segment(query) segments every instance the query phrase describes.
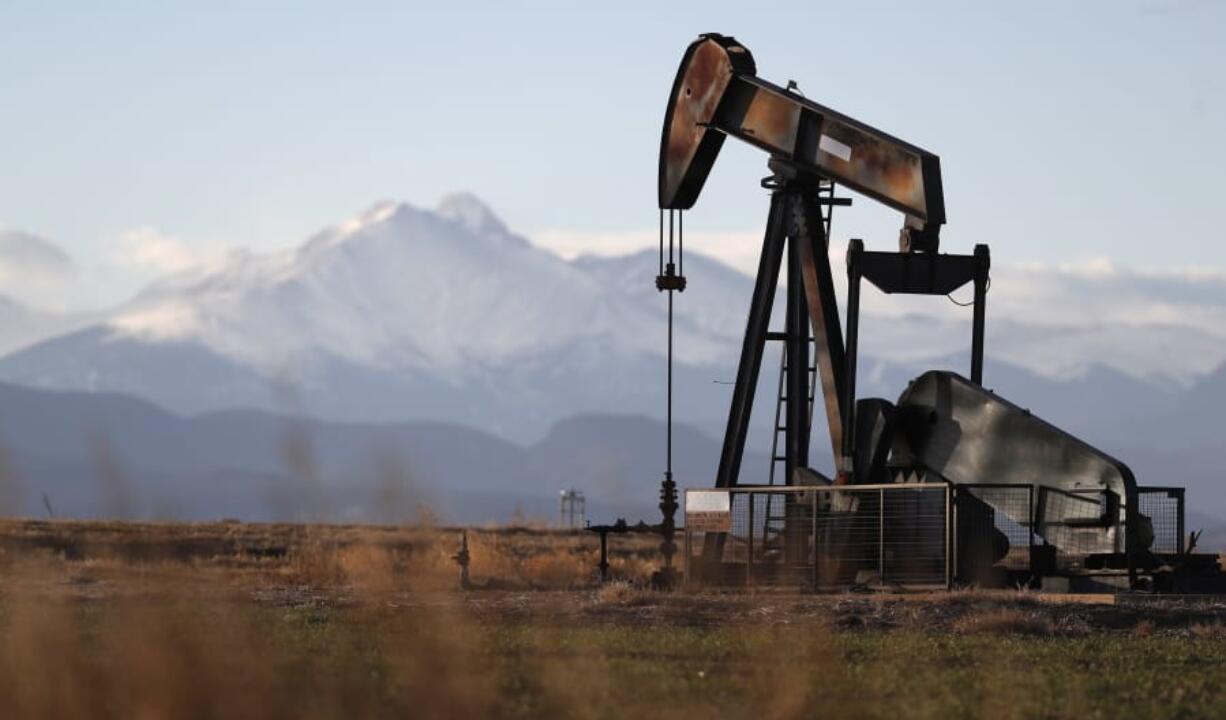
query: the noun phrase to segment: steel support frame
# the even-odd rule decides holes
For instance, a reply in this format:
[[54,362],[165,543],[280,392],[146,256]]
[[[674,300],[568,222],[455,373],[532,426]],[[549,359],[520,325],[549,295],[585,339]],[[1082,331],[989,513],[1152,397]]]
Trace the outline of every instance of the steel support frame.
[[[753,403],[768,330],[771,310],[776,291],[786,237],[787,194],[777,190],[771,196],[769,213],[747,323],[716,479],[716,488],[729,488],[735,486],[739,476]],[[785,447],[791,446],[785,440]]]
[[842,385],[842,441],[836,449],[840,473],[853,482],[857,470],[854,466],[856,383],[861,281],[866,278],[885,293],[947,295],[970,281],[974,285],[971,360],[971,381],[982,386],[986,303],[990,269],[990,252],[987,245],[976,245],[972,255],[951,255],[932,253],[865,251],[862,239],[850,239],[846,260],[848,279],[844,379]]
[[[788,259],[784,340],[788,359],[786,382],[788,398],[784,447],[785,485],[791,485],[795,469],[809,466],[811,419],[807,407],[810,355],[810,331],[814,339],[815,359],[835,458],[844,436],[842,398],[844,363],[843,343],[834,284],[818,195],[820,179],[789,173],[787,167],[771,163],[775,175],[767,181],[772,190],[765,234],[715,482],[717,488],[737,487],[766,343],[779,335],[768,330],[785,251]],[[721,556],[724,538],[722,534],[712,534],[704,543],[704,557],[711,559]]]
[[810,428],[807,409],[809,348],[809,324],[815,339],[819,371],[832,438],[842,439],[842,379],[844,368],[843,344],[832,275],[829,265],[827,239],[821,224],[816,183],[786,178],[773,190],[764,240],[716,478],[718,489],[737,486],[753,404],[785,248],[789,259],[785,341],[788,345],[788,397],[800,399],[788,402],[785,444],[785,484],[791,484],[793,470],[808,465]]

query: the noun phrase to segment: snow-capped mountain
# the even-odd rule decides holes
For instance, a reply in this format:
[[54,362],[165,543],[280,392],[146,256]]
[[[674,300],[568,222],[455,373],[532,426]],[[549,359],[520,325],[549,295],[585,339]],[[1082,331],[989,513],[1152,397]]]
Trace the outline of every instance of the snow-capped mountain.
[[[298,410],[341,419],[442,419],[468,422],[515,438],[537,437],[556,419],[581,411],[645,411],[660,405],[665,322],[661,299],[651,287],[655,259],[642,254],[614,261],[587,259],[570,263],[510,232],[492,212],[472,196],[458,194],[431,211],[382,202],[350,221],[319,233],[295,250],[265,255],[235,254],[219,267],[164,278],[96,324],[27,348],[0,361],[0,376],[19,383],[51,388],[119,391],[144,397],[174,410],[189,413],[239,406]],[[735,302],[719,296],[729,283],[748,287],[748,278],[698,257],[686,272],[710,272],[723,282],[685,296],[704,312],[689,313],[677,327],[677,361],[705,379],[724,377],[743,322]]]
[[[0,380],[79,394],[8,389],[0,441],[26,485],[24,512],[34,512],[43,491],[78,516],[111,512],[79,491],[95,482],[97,436],[109,438],[140,493],[190,516],[294,517],[302,471],[285,457],[284,438],[301,415],[310,415],[318,466],[328,477],[326,505],[346,508],[344,517],[377,519],[386,457],[403,459],[420,488],[433,489],[455,517],[503,517],[520,501],[546,512],[558,487],[581,486],[604,508],[646,518],[661,466],[666,302],[653,286],[656,252],[566,260],[511,232],[479,199],[461,194],[430,210],[383,202],[283,253],[237,253],[215,266],[165,277],[116,310],[92,318],[49,316],[0,301],[0,334],[44,339],[0,358]],[[1028,294],[1074,299],[1069,283],[1002,267],[989,298],[987,386],[1130,463],[1144,484],[1188,484],[1204,497],[1204,512],[1226,514],[1217,496],[1219,429],[1226,418],[1226,370],[1197,372],[1221,363],[1216,318],[1225,296],[1217,281],[1195,287],[1191,325],[1173,315],[1169,280],[1106,276],[1092,290],[1152,311],[1100,327],[1078,319],[1079,306],[1053,315]],[[728,266],[691,251],[686,258],[687,291],[677,297],[675,408],[678,421],[677,478],[692,486],[709,483],[723,433],[753,280]],[[895,398],[910,379],[932,366],[967,371],[970,311],[936,297],[919,312],[878,295],[865,305],[858,395]],[[766,481],[779,358],[773,346],[764,360],[742,482]],[[832,467],[819,419],[813,446],[813,466]],[[129,394],[189,417],[177,417],[104,391]],[[243,408],[274,410],[276,414],[234,412]],[[365,510],[355,505],[360,497],[375,498]]]
[[316,235],[295,251],[265,256],[240,255],[220,269],[200,276],[174,277],[151,288],[106,322],[114,337],[156,342],[197,342],[224,357],[267,374],[296,373],[322,354],[356,365],[403,374],[430,373],[459,381],[473,364],[496,366],[551,352],[587,337],[615,336],[617,345],[631,352],[651,350],[636,329],[650,318],[617,315],[627,309],[608,305],[592,278],[514,235],[472,197],[454,197],[433,212],[382,202],[350,222]]
[[[460,422],[518,441],[535,441],[560,419],[587,412],[663,415],[665,302],[651,284],[658,267],[655,252],[565,260],[511,231],[480,199],[454,194],[432,211],[385,201],[293,249],[271,254],[236,253],[218,265],[165,277],[116,310],[0,359],[0,379],[46,388],[114,391],[135,395],[184,414],[244,407],[299,412],[339,420],[426,420]],[[1226,283],[1196,285],[1196,324],[1170,322],[1175,311],[1137,290],[1167,281],[1099,273],[1076,281],[1099,283],[1103,295],[1153,309],[1141,322],[1104,327],[1066,321],[1079,311],[1060,273],[1030,274],[1005,268],[998,270],[989,300],[988,384],[1074,431],[1131,427],[1125,420],[1173,405],[1199,375],[1220,364],[1226,345],[1215,330]],[[690,251],[684,264],[690,287],[676,299],[676,406],[678,418],[716,435],[723,430],[753,279],[712,259]],[[970,311],[938,299],[919,315],[881,295],[865,301],[860,394],[896,397],[908,378],[931,366],[967,369]],[[758,401],[759,419],[773,409],[778,356],[767,356]],[[1071,303],[1053,319],[1033,300],[1038,289]],[[1078,388],[1105,388],[1102,403],[1087,403]],[[768,431],[752,440],[761,447],[770,442]]]

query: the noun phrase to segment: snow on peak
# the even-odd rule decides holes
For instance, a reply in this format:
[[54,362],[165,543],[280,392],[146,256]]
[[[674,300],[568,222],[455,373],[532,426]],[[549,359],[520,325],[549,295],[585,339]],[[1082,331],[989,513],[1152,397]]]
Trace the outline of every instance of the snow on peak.
[[342,223],[338,228],[340,236],[349,236],[357,233],[366,228],[384,221],[393,215],[401,205],[391,200],[381,200],[359,215]]
[[456,223],[472,234],[480,237],[501,236],[511,236],[510,231],[492,209],[476,196],[470,193],[453,193],[443,198],[435,211],[439,216]]

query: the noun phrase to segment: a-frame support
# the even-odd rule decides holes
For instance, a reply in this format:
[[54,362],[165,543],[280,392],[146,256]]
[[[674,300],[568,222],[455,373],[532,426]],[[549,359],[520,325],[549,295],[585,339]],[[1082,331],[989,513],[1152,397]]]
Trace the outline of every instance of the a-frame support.
[[800,176],[781,163],[771,162],[775,175],[768,180],[772,193],[765,235],[715,485],[722,488],[737,486],[774,300],[785,250],[789,260],[786,305],[785,339],[789,360],[786,382],[788,393],[785,447],[786,484],[791,482],[794,469],[809,466],[809,413],[804,401],[808,397],[809,335],[811,329],[834,458],[840,455],[843,433],[843,404],[844,352],[832,273],[828,257],[828,241],[821,221],[818,178]]

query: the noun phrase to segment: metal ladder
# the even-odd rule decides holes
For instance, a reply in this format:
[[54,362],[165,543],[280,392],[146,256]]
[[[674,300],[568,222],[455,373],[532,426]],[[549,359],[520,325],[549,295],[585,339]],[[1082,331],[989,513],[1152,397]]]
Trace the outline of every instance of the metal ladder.
[[[779,453],[779,447],[781,443],[781,436],[785,438],[787,429],[783,409],[784,405],[788,402],[785,379],[788,368],[786,346],[781,351],[780,376],[777,393],[777,398],[768,485],[775,485],[776,468],[786,463],[786,456]],[[809,424],[812,425],[817,380],[816,376],[817,366],[812,364],[808,367],[809,379],[807,400],[808,404]],[[785,477],[781,484],[788,484]],[[810,344],[814,339],[810,337]]]

